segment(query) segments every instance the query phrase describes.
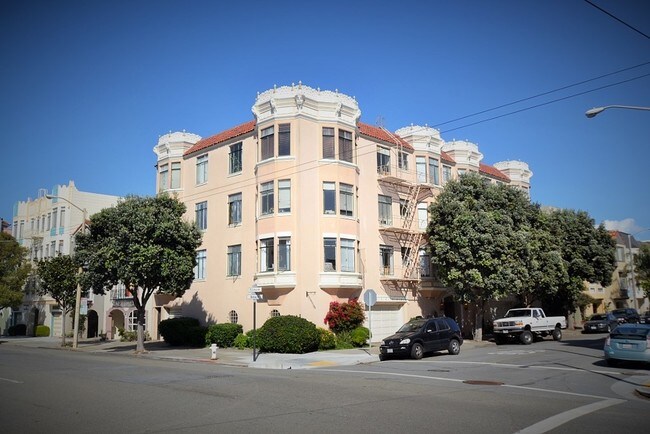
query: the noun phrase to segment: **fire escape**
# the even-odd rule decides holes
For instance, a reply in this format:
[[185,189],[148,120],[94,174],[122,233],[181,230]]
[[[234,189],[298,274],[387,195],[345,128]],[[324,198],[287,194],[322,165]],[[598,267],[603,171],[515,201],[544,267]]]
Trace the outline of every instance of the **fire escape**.
[[[397,196],[400,200],[400,218],[387,221],[380,221],[380,233],[396,239],[401,247],[402,255],[402,275],[390,275],[386,273],[380,277],[384,281],[418,282],[420,278],[419,265],[418,261],[420,248],[425,241],[424,232],[420,230],[418,225],[414,224],[418,203],[425,199],[433,194],[431,187],[427,184],[420,184],[409,179],[410,173],[406,169],[390,163],[386,165],[378,165],[378,179],[379,183],[390,189],[393,197]],[[386,129],[382,128],[393,140],[397,147],[397,154],[398,160],[403,148],[402,142]]]

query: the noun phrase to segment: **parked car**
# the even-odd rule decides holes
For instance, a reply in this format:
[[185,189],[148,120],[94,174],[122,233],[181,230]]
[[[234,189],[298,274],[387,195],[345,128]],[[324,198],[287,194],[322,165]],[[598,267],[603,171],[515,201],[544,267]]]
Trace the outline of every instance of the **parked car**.
[[646,324],[621,324],[616,329],[611,332],[604,345],[604,357],[609,366],[614,366],[620,361],[638,361],[650,363],[650,325]]
[[626,323],[638,323],[640,318],[638,313],[636,309],[630,308],[621,308],[613,310],[611,313],[618,319],[619,324]]
[[645,313],[639,315],[639,322],[642,323],[646,324],[650,324],[650,311],[646,311]]
[[380,361],[392,356],[412,357],[414,359],[421,359],[425,353],[446,350],[452,355],[458,355],[463,341],[461,331],[458,325],[453,319],[444,317],[425,319],[414,319],[403,325],[395,334],[384,339],[380,346]]
[[606,332],[608,333],[615,329],[618,325],[618,320],[615,316],[610,313],[601,313],[599,314],[594,314],[584,323],[583,328],[583,333],[591,333]]

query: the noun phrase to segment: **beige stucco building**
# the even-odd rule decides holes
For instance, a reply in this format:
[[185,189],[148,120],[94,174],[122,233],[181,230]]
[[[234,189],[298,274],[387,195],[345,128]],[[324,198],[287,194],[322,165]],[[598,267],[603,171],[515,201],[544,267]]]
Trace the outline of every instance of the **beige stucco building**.
[[361,111],[356,99],[336,91],[324,91],[299,84],[274,88],[257,95],[252,108],[254,119],[205,139],[185,131],[162,135],[154,149],[157,156],[157,190],[175,195],[187,205],[187,219],[195,221],[203,233],[203,243],[197,254],[198,265],[194,282],[183,298],[167,304],[161,317],[185,315],[198,318],[203,322],[239,322],[247,331],[253,327],[253,302],[246,297],[252,285],[261,288],[262,300],[257,303],[257,326],[273,315],[299,315],[321,327],[331,301],[346,301],[372,288],[377,294],[377,303],[372,308],[372,330],[374,342],[392,333],[404,322],[417,315],[449,315],[464,323],[464,309],[453,302],[447,290],[433,279],[424,245],[428,204],[435,199],[447,181],[469,171],[480,173],[492,182],[510,183],[529,192],[532,173],[525,162],[507,161],[486,166],[476,144],[465,141],[444,141],[436,129],[426,126],[408,126],[393,132],[361,122]]

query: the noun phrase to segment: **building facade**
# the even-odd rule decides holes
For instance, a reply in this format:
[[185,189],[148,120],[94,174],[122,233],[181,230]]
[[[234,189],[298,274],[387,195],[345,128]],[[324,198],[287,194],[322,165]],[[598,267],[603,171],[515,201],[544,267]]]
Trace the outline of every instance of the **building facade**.
[[162,135],[154,149],[157,156],[157,190],[175,195],[187,206],[187,219],[195,221],[203,233],[203,243],[197,253],[197,264],[194,283],[184,296],[167,305],[162,316],[192,316],[204,322],[238,322],[247,330],[253,328],[252,303],[247,297],[250,287],[259,287],[263,298],[257,304],[257,325],[276,315],[298,315],[322,327],[330,302],[361,298],[365,290],[374,289],[378,296],[372,311],[372,337],[376,341],[390,334],[411,317],[446,314],[464,322],[463,307],[454,303],[450,294],[432,275],[424,237],[428,221],[427,208],[448,181],[468,172],[477,172],[491,182],[511,184],[529,192],[532,173],[526,163],[513,160],[486,166],[476,144],[465,141],[445,142],[436,129],[426,126],[409,126],[393,132],[361,122],[361,112],[356,99],[335,91],[324,91],[299,84],[274,88],[258,95],[252,108],[254,119],[205,139],[185,131]]
[[[12,234],[20,244],[28,250],[32,263],[59,255],[70,255],[74,250],[74,235],[84,226],[84,209],[87,218],[104,208],[115,205],[119,198],[115,196],[79,191],[72,180],[66,185],[56,185],[51,190],[40,189],[36,198],[18,202],[14,205]],[[51,297],[38,295],[32,281],[28,281],[22,306],[11,311],[10,325],[25,324],[27,329],[27,335],[33,335],[37,325],[45,325],[49,327],[51,336],[61,336],[64,320],[66,333],[73,333],[71,315],[64,316],[57,304]],[[96,295],[91,292],[86,300],[87,313],[86,321],[83,325],[86,331],[85,336],[95,336],[99,334],[110,333],[111,323],[111,303],[112,295]]]

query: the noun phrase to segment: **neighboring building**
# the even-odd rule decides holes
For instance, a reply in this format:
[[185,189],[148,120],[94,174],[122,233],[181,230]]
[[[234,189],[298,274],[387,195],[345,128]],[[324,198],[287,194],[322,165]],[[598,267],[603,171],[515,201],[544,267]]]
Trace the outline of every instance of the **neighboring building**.
[[607,287],[597,284],[587,283],[586,292],[593,298],[597,300],[592,306],[588,306],[585,313],[588,316],[594,313],[603,313],[618,308],[636,308],[640,313],[650,311],[650,302],[642,288],[639,287],[636,281],[636,275],[633,270],[634,259],[639,253],[639,249],[642,243],[637,240],[630,234],[618,231],[611,231],[611,235],[616,242],[616,268],[613,273],[611,285]]
[[203,322],[233,322],[242,324],[245,330],[253,328],[252,303],[246,296],[251,285],[260,286],[263,299],[257,306],[257,324],[261,326],[268,317],[280,315],[299,315],[322,327],[331,301],[346,301],[371,288],[379,295],[372,309],[373,341],[393,333],[404,322],[417,315],[449,315],[464,324],[468,314],[433,277],[424,237],[428,221],[427,206],[435,199],[447,181],[469,171],[479,173],[491,182],[511,183],[529,192],[531,172],[525,162],[507,161],[490,166],[482,163],[483,157],[476,144],[464,141],[444,142],[438,130],[425,126],[409,126],[393,132],[360,122],[361,111],[355,99],[338,92],[322,91],[299,84],[271,89],[258,95],[252,108],[254,119],[205,139],[183,131],[163,135],[154,150],[157,156],[157,191],[174,193],[187,207],[187,215],[203,232],[203,243],[198,252],[195,281],[183,297],[165,306],[160,318],[181,315],[196,317]]
[[0,232],[4,232],[5,233],[10,234],[12,233],[11,224],[10,222],[0,218]]
[[[40,189],[36,198],[18,202],[14,207],[13,226],[13,235],[19,243],[29,251],[29,259],[34,263],[39,260],[57,255],[70,255],[74,250],[74,234],[83,227],[83,209],[87,211],[87,218],[104,208],[111,207],[117,203],[119,197],[79,191],[72,180],[68,185],[57,185],[50,191]],[[27,327],[27,335],[34,335],[35,325],[48,325],[52,336],[61,336],[63,316],[56,302],[50,296],[39,296],[35,293],[33,285],[28,282],[22,307],[11,312],[10,325],[25,323]],[[85,336],[95,336],[111,332],[111,315],[114,324],[121,313],[112,311],[111,295],[99,296],[91,293],[87,300],[88,310]],[[66,333],[72,333],[73,329],[70,314],[66,318]],[[123,313],[128,318],[128,310]],[[121,326],[125,326],[123,317]]]

